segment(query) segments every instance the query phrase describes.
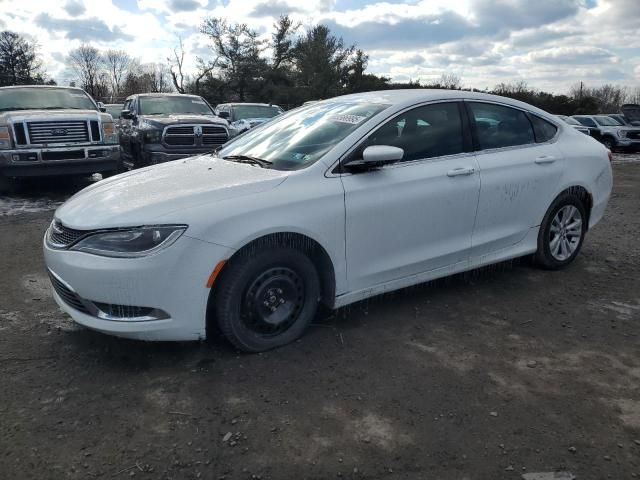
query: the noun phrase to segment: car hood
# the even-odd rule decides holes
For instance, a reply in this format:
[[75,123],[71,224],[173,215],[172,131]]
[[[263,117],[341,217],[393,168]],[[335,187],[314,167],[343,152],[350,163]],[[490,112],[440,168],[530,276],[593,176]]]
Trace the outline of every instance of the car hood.
[[159,126],[163,126],[177,124],[201,124],[205,123],[218,124],[226,126],[229,125],[227,121],[218,117],[205,115],[183,114],[174,114],[170,115],[142,115],[137,118],[143,119],[150,124],[155,124]]
[[96,183],[79,192],[58,208],[55,215],[66,227],[83,230],[89,229],[136,226],[160,223],[158,219],[190,208],[219,202],[272,189],[284,181],[290,172],[265,169],[254,165],[235,163],[206,155],[157,165],[119,175]]
[[89,117],[93,117],[97,119],[101,114],[96,110],[62,109],[58,110],[18,110],[8,111],[0,113],[0,119],[10,118],[15,121],[46,120],[46,121],[67,120],[71,120],[76,119],[81,120],[85,120]]

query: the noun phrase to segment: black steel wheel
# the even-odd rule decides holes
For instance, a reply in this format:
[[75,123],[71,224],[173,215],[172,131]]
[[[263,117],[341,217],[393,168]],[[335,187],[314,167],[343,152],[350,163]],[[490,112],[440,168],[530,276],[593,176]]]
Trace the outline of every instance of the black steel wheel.
[[290,343],[302,335],[315,316],[320,298],[320,284],[318,274],[311,260],[299,250],[278,247],[254,251],[240,252],[237,257],[231,259],[216,282],[214,299],[216,317],[221,331],[231,343],[243,351],[254,352],[264,351]]

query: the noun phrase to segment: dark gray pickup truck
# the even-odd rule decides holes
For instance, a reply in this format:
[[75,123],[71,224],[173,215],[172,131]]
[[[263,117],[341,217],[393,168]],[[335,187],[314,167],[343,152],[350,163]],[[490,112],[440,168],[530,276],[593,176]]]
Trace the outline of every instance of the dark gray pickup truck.
[[211,151],[229,140],[229,125],[227,121],[216,116],[211,106],[201,97],[194,95],[154,93],[132,95],[126,99],[120,120],[120,141],[125,162],[131,167],[139,167],[197,155]]
[[13,177],[88,174],[100,172],[104,174],[116,173],[120,166],[120,148],[112,117],[108,113],[103,113],[91,97],[78,88],[51,86],[16,86],[0,88],[0,177]]

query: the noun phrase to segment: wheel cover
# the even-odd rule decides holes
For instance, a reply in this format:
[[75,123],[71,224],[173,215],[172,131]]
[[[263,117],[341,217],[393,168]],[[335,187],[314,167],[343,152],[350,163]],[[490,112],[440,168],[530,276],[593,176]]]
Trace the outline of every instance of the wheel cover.
[[251,283],[246,291],[241,309],[241,319],[244,326],[253,332],[267,337],[280,335],[291,327],[298,318],[304,304],[305,291],[303,279],[293,270],[285,267],[273,267],[259,274]]
[[558,211],[551,222],[549,240],[549,247],[552,257],[559,261],[564,261],[571,257],[578,247],[582,236],[582,216],[578,208],[572,205],[566,205]]

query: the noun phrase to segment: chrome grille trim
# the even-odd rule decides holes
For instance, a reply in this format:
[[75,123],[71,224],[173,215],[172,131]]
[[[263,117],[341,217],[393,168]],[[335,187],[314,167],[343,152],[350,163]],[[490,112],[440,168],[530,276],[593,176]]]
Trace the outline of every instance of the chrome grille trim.
[[[84,143],[90,141],[89,134],[89,128],[87,120],[80,120],[74,121],[70,120],[64,121],[36,121],[26,122],[28,138],[28,144],[35,144],[64,143]],[[64,131],[64,134],[54,134],[53,131]]]
[[189,124],[187,125],[175,125],[165,127],[163,131],[162,140],[164,144],[170,147],[185,147],[202,146],[221,145],[227,142],[229,138],[228,130],[224,126],[212,124]]
[[77,230],[64,226],[58,219],[54,219],[47,232],[47,243],[49,247],[60,249],[67,248],[93,232],[92,230]]

